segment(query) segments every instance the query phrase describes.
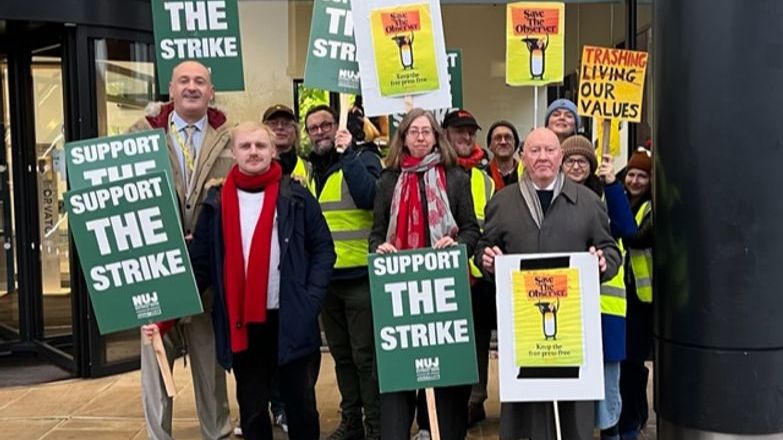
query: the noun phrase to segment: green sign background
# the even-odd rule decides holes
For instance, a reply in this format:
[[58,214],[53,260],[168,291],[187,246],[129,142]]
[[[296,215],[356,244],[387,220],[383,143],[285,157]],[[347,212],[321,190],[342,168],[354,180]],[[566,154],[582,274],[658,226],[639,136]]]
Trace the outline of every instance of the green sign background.
[[[106,334],[140,326],[144,324],[187,316],[203,312],[183,237],[183,233],[166,174],[159,172],[116,182],[67,192],[64,201],[69,217],[69,226],[75,242],[97,320],[100,333]],[[137,233],[138,241],[125,237],[125,249],[121,250],[113,232],[115,224],[130,225],[129,216],[133,216],[138,227]],[[77,212],[80,199],[86,207],[88,198],[109,195],[123,193],[122,198],[107,198],[104,207],[91,211]],[[112,223],[103,230],[107,239],[103,241],[106,251],[102,256],[97,232],[88,229],[88,222],[100,222],[104,219]],[[136,194],[147,193],[147,198],[124,197],[135,193],[128,188],[136,188]],[[153,215],[144,215],[155,209],[159,211]],[[164,270],[155,270],[163,266]]]
[[[457,109],[463,108],[463,89],[462,66],[462,53],[461,49],[447,49],[448,71],[452,101],[452,108],[436,110],[432,113],[434,113],[439,124],[448,112]],[[396,131],[405,114],[392,114],[390,120],[390,140]]]
[[237,0],[151,0],[158,72],[158,83],[161,91],[167,91],[173,67],[185,60],[196,60],[208,67],[211,71],[213,84],[218,91],[244,91],[244,82]]
[[[478,379],[471,300],[466,250],[464,245],[438,250],[428,249],[381,255],[371,253],[369,262],[372,307],[379,383],[381,392],[388,392],[476,383]],[[452,322],[460,320],[467,320],[467,341],[416,347],[401,348],[400,338],[396,338],[397,346],[391,350],[384,349],[384,342],[388,342],[388,327],[445,322]],[[405,282],[416,282],[422,290],[422,283],[430,283],[433,291],[433,303],[437,303],[435,296],[435,281],[441,279],[451,280],[453,284],[446,289],[454,291],[454,297],[447,299],[448,304],[456,304],[456,310],[443,312],[433,309],[433,313],[412,315],[409,305],[407,292],[402,293],[402,316],[394,317],[393,295],[385,290],[394,283]],[[435,259],[447,257],[450,262],[457,261],[448,268],[433,269],[425,265],[414,271],[410,269],[405,273],[392,273],[379,274],[376,265],[393,258],[410,258]],[[386,339],[383,335],[385,328],[387,333]]]
[[67,174],[71,190],[80,189],[155,172],[166,172],[172,193],[176,194],[173,184],[173,176],[168,155],[168,146],[165,132],[160,129],[127,134],[65,143]]
[[350,0],[343,3],[330,0],[315,0],[313,10],[304,79],[304,85],[307,87],[349,94],[361,94],[358,62],[356,60],[356,48],[353,31],[352,19],[347,18],[352,16]]

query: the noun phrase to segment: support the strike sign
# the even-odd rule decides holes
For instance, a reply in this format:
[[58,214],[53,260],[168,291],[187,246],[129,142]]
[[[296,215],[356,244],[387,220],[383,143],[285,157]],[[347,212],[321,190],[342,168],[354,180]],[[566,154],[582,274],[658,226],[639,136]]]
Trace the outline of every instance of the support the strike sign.
[[389,392],[476,383],[478,380],[466,250],[463,245],[439,250],[431,249],[385,254],[371,254],[369,261],[372,305],[379,384],[381,392]]
[[176,205],[165,173],[157,172],[115,182],[69,191],[64,198],[69,217],[69,226],[74,238],[100,333],[104,334],[137,327],[146,324],[200,313],[202,308],[186,249]]
[[196,60],[208,67],[212,74],[213,84],[218,91],[243,91],[244,87],[237,0],[151,0],[156,51],[159,90],[168,90],[172,68],[183,60]]
[[589,253],[541,254],[507,255],[496,258],[496,271],[499,363],[500,402],[578,400],[600,400],[604,399],[603,358],[600,315],[599,280],[597,258]]
[[314,4],[304,78],[304,86],[306,87],[350,94],[361,94],[360,85],[359,67],[356,58],[356,47],[354,39],[354,32],[353,19],[350,0],[315,0]]

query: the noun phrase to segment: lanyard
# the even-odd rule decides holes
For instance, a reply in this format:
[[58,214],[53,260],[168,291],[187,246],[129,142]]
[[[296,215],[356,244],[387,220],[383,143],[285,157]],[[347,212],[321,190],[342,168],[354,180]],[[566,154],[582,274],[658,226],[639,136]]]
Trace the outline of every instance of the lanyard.
[[[183,140],[178,130],[175,125],[173,119],[170,123],[170,132],[174,133],[175,139],[181,150],[183,154],[188,174],[190,174],[194,168],[194,160],[190,150],[186,144],[185,140]],[[191,146],[192,144],[192,135],[191,133]],[[194,130],[198,128],[193,126]]]

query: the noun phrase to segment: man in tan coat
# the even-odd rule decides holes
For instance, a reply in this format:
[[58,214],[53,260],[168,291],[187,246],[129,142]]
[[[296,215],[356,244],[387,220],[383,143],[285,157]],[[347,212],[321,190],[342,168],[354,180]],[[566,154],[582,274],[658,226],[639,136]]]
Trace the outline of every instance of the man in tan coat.
[[[147,115],[132,126],[129,131],[139,131],[160,128],[166,130],[169,156],[178,198],[184,234],[187,240],[194,229],[201,203],[206,194],[205,185],[211,179],[224,177],[233,165],[227,119],[222,112],[208,106],[215,93],[207,67],[195,61],[185,61],[174,67],[169,88],[170,102],[149,104]],[[160,323],[141,327],[145,338],[157,331],[161,331],[169,362],[172,367],[176,356],[185,352],[190,359],[198,415],[203,439],[218,439],[229,438],[231,431],[227,398],[225,371],[217,364],[211,315],[212,299],[211,290],[203,297],[204,313],[183,319],[176,323]],[[141,344],[142,398],[149,439],[171,439],[172,401],[166,394],[152,346]]]

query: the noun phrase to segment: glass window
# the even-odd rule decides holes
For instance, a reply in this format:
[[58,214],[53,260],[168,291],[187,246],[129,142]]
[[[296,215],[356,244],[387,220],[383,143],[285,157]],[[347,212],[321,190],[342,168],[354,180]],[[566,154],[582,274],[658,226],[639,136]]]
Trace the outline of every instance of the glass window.
[[[154,62],[154,56],[151,45],[132,41],[107,39],[96,39],[94,42],[95,54],[96,102],[99,137],[125,133],[132,124],[145,115],[144,110],[148,103],[155,100],[156,92]],[[139,333],[138,328],[102,336],[104,362],[109,363],[132,359],[139,356]]]

